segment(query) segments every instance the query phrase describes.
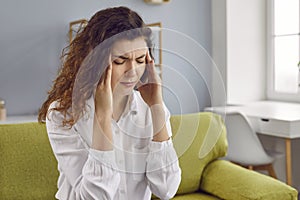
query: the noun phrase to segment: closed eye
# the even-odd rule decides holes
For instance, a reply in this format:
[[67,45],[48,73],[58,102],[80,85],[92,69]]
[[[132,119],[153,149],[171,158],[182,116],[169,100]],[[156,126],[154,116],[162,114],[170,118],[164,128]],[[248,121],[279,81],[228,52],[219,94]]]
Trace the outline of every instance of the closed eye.
[[117,65],[121,65],[125,63],[125,60],[114,60],[114,63]]
[[141,64],[145,63],[145,56],[147,55],[144,54],[140,56],[136,59],[136,60],[137,63]]
[[140,64],[141,64],[145,63],[145,59],[137,59],[136,62]]
[[[129,58],[124,56],[118,56],[118,57],[117,59],[113,61],[116,65],[120,65],[124,64],[128,59],[129,61]],[[136,58],[136,62],[139,64],[141,64],[145,63],[145,54],[141,55],[140,57]]]

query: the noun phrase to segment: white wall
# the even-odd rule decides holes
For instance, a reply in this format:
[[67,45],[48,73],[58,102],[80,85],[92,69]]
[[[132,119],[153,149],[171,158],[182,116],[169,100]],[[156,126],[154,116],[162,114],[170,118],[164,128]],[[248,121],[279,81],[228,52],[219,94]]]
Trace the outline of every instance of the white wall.
[[227,29],[226,24],[227,26],[226,17],[226,0],[222,1],[218,0],[212,0],[212,57],[215,63],[215,67],[213,68],[212,75],[212,106],[222,106],[226,105],[227,101],[227,89],[226,85],[227,81],[227,65],[226,67],[227,59]]
[[[42,1],[34,0],[21,1],[15,0],[1,0],[0,17],[2,24],[0,32],[0,97],[6,100],[8,113],[10,115],[32,114],[36,113],[44,100],[59,67],[59,57],[63,48],[67,45],[68,22],[83,18],[89,18],[97,11],[103,8],[122,5],[130,7],[139,13],[147,23],[160,21],[165,28],[173,29],[189,37],[181,42],[189,41],[192,45],[198,44],[203,45],[206,50],[211,51],[211,17],[210,0],[191,0],[187,3],[181,0],[173,0],[168,4],[156,6],[145,4],[143,0],[66,0],[62,1],[54,0],[46,0]],[[167,66],[163,72],[164,83],[169,89],[164,92],[166,103],[172,113],[187,112],[195,112],[210,104],[209,90],[211,81],[210,68],[207,64],[195,65],[186,60],[180,55],[164,53],[163,61]],[[177,51],[189,54],[193,49],[178,42],[178,35],[171,34],[168,36],[164,35],[163,48],[173,48]],[[182,74],[182,71],[184,75],[182,80],[173,74]],[[193,99],[188,98],[193,94]],[[171,92],[176,93],[175,97]]]
[[227,55],[227,75],[228,103],[234,104],[250,102],[252,101],[265,99],[266,71],[266,0],[227,0],[227,44],[228,48]]
[[[226,93],[226,104],[240,104],[252,101],[265,99],[266,71],[266,0],[225,0],[227,1],[212,0],[212,19],[213,47],[212,52],[213,58],[216,62],[221,76],[223,80]],[[213,86],[213,92],[217,100],[225,98],[221,96],[223,88]],[[217,81],[219,81],[217,73],[213,73],[213,85],[215,85]],[[216,104],[220,104],[220,102],[216,102]]]

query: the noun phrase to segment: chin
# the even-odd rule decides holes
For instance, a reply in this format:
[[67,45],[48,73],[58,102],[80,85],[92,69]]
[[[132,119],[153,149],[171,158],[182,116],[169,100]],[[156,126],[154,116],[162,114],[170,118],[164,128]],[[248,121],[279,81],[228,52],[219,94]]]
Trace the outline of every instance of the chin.
[[132,93],[134,89],[134,87],[130,88],[119,88],[113,92],[119,96],[127,96],[131,94],[132,94]]

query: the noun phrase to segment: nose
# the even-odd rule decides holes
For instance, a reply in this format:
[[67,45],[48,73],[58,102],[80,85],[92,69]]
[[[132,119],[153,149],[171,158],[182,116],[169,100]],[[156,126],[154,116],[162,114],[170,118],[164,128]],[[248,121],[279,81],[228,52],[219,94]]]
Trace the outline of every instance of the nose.
[[136,70],[136,66],[132,60],[131,60],[127,62],[127,66],[125,74],[126,76],[131,77],[135,76],[137,74]]

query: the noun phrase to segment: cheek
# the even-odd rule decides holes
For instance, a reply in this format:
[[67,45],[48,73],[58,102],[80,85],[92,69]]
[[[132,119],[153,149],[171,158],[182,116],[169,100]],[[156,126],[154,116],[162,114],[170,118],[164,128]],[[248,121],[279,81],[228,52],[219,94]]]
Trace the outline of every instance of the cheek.
[[145,65],[138,67],[137,70],[138,77],[141,78],[142,74],[143,75],[145,71]]
[[113,66],[112,70],[112,74],[111,81],[112,88],[114,88],[114,85],[115,87],[118,81],[119,81],[123,74],[123,72],[122,72]]

